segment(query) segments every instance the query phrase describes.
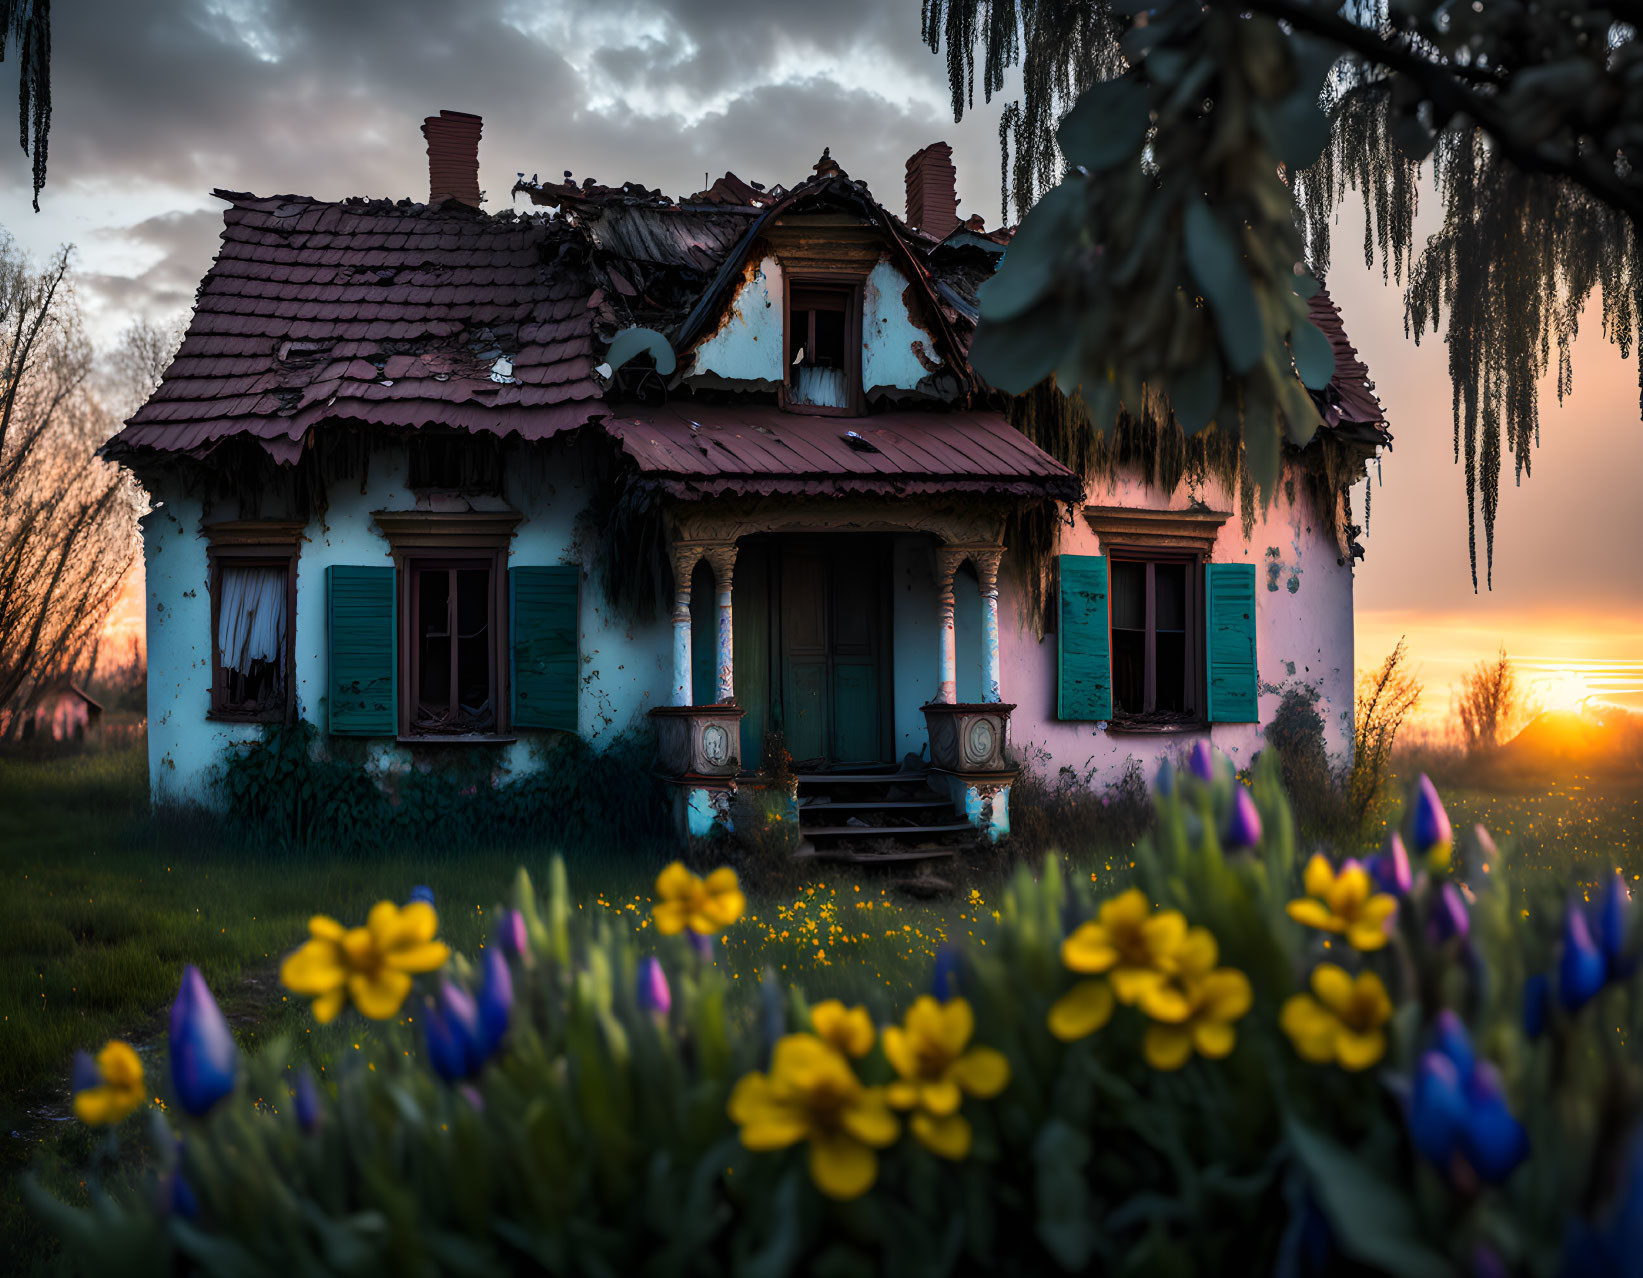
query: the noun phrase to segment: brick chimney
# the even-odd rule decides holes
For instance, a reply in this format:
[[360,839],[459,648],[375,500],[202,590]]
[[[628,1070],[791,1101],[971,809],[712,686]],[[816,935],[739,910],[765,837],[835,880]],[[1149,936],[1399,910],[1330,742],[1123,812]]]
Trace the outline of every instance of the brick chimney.
[[478,149],[483,119],[477,115],[443,109],[439,115],[426,118],[421,129],[427,141],[430,181],[429,204],[439,204],[451,198],[478,209],[481,202],[478,174]]
[[943,239],[959,226],[956,171],[952,163],[952,149],[946,142],[935,142],[915,153],[906,161],[906,221],[938,239]]

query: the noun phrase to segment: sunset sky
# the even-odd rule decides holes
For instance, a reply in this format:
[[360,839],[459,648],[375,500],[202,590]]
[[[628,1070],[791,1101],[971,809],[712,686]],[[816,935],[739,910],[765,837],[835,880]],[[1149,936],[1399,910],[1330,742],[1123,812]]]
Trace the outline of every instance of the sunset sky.
[[[889,206],[900,208],[904,158],[939,137],[953,144],[963,211],[999,222],[998,99],[953,124],[943,62],[920,43],[917,0],[606,0],[598,5],[492,0],[86,0],[56,8],[49,180],[38,215],[28,209],[28,160],[14,149],[0,164],[0,221],[28,252],[42,256],[63,241],[78,246],[79,290],[98,339],[108,341],[137,313],[165,323],[183,318],[216,246],[222,207],[211,187],[334,198],[352,195],[427,197],[421,117],[447,107],[484,115],[481,179],[491,209],[504,208],[517,172],[630,180],[684,195],[727,170],[769,184],[805,177],[824,145]],[[1329,286],[1375,379],[1396,440],[1381,467],[1357,593],[1357,664],[1374,665],[1403,634],[1429,688],[1423,711],[1434,723],[1448,716],[1450,682],[1503,643],[1548,708],[1590,692],[1643,709],[1642,445],[1636,364],[1603,340],[1595,307],[1587,315],[1575,353],[1575,394],[1560,407],[1545,388],[1542,443],[1521,489],[1503,480],[1493,590],[1473,594],[1467,559],[1464,471],[1453,462],[1446,354],[1440,337],[1405,338],[1401,294],[1362,262],[1355,208],[1345,209]],[[0,102],[16,67],[11,61],[0,68]]]

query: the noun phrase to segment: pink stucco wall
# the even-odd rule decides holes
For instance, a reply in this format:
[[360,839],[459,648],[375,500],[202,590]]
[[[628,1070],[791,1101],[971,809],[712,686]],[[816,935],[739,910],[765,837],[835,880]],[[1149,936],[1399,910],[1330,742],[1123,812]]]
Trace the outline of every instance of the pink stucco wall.
[[[1334,762],[1347,762],[1351,752],[1354,663],[1351,568],[1341,562],[1330,526],[1320,521],[1298,485],[1292,504],[1280,488],[1270,508],[1258,517],[1249,541],[1243,537],[1235,498],[1212,481],[1165,495],[1134,480],[1123,480],[1107,489],[1091,488],[1089,504],[1185,510],[1195,497],[1214,510],[1234,512],[1222,527],[1210,561],[1256,565],[1258,701],[1259,724],[1214,724],[1205,732],[1155,735],[1109,732],[1102,723],[1060,721],[1056,716],[1057,664],[1056,635],[1036,636],[1026,614],[1020,579],[1006,571],[1000,584],[1002,699],[1016,703],[1009,732],[1018,762],[1054,779],[1064,767],[1097,788],[1117,781],[1133,756],[1149,778],[1163,756],[1178,758],[1204,735],[1242,768],[1263,745],[1263,731],[1287,690],[1306,685],[1317,691],[1327,748]],[[1061,532],[1061,553],[1095,555],[1105,553],[1098,536],[1080,514]]]

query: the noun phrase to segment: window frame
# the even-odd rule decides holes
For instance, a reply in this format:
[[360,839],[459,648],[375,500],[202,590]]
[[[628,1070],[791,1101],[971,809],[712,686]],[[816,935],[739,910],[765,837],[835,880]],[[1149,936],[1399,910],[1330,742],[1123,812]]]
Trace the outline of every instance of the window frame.
[[1157,718],[1158,710],[1119,711],[1116,672],[1113,678],[1113,716],[1108,724],[1118,730],[1161,732],[1200,730],[1208,725],[1205,619],[1205,552],[1196,549],[1128,544],[1103,547],[1108,560],[1108,628],[1109,662],[1117,663],[1112,598],[1118,563],[1143,564],[1146,570],[1143,704],[1156,703],[1157,649],[1155,579],[1154,564],[1181,564],[1187,567],[1186,597],[1184,695],[1191,709],[1169,718]]
[[[825,416],[854,417],[865,415],[865,399],[862,374],[862,335],[865,277],[856,271],[811,271],[786,275],[783,290],[782,378],[778,394],[779,408],[792,413]],[[794,294],[809,289],[843,293],[845,364],[848,404],[841,407],[811,405],[793,401],[791,394],[791,356],[794,327]]]
[[[399,692],[396,710],[397,740],[406,744],[508,743],[516,739],[512,732],[510,690],[510,624],[507,565],[514,529],[522,516],[517,512],[378,512],[372,516],[389,540],[394,561],[397,610],[395,642]],[[415,729],[411,721],[416,689],[415,605],[417,598],[416,573],[422,568],[454,564],[488,569],[491,581],[488,593],[492,695],[495,702],[495,721],[490,732],[434,733]]]
[[[295,521],[260,521],[236,520],[201,526],[207,538],[211,678],[207,717],[212,720],[248,723],[289,723],[295,720],[295,641],[297,614],[297,576],[303,523]],[[281,567],[286,571],[286,621],[283,660],[286,681],[282,703],[259,711],[228,702],[228,677],[219,646],[222,570],[226,564],[238,567]]]

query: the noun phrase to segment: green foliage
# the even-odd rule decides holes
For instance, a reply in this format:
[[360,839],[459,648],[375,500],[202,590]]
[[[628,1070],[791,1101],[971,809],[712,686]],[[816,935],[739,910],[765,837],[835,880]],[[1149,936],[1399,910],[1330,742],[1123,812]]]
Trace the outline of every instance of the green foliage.
[[410,841],[455,846],[549,838],[557,848],[593,842],[651,848],[665,839],[666,802],[648,766],[652,745],[637,733],[621,737],[604,750],[596,750],[576,735],[556,734],[538,746],[540,766],[516,776],[508,775],[499,749],[467,749],[457,758],[439,748],[438,766],[415,756],[410,767],[375,766],[367,745],[322,734],[305,720],[292,726],[267,725],[255,742],[229,747],[213,781],[226,803],[236,835],[255,847],[347,850]]
[[[859,1200],[834,1204],[811,1185],[802,1146],[771,1154],[743,1149],[725,1107],[736,1080],[767,1065],[774,1037],[809,1026],[806,999],[767,970],[753,1006],[735,1010],[728,980],[680,939],[635,933],[612,915],[574,909],[559,869],[541,898],[521,874],[513,902],[525,914],[530,956],[514,968],[514,1018],[503,1051],[473,1086],[445,1087],[423,1064],[416,1002],[405,1020],[353,1030],[371,1057],[345,1056],[326,1077],[320,1126],[305,1133],[292,1111],[289,1043],[275,1043],[248,1059],[243,1089],[202,1121],[131,1119],[122,1136],[145,1151],[126,1171],[91,1168],[84,1209],[35,1193],[36,1204],[80,1268],[136,1270],[640,1273],[1264,1272],[1272,1271],[1306,1221],[1321,1213],[1333,1253],[1319,1263],[1401,1273],[1463,1272],[1485,1246],[1515,1272],[1556,1273],[1569,1220],[1601,1219],[1643,1089],[1638,1050],[1643,1004],[1620,979],[1581,1012],[1554,1011],[1541,1039],[1526,1040],[1518,1021],[1524,978],[1554,966],[1566,881],[1519,882],[1511,859],[1476,841],[1456,853],[1470,906],[1470,950],[1428,936],[1438,881],[1420,876],[1386,949],[1360,955],[1289,919],[1284,903],[1301,891],[1293,827],[1274,763],[1252,777],[1264,835],[1250,853],[1229,853],[1217,840],[1240,784],[1223,764],[1207,784],[1183,774],[1157,803],[1157,828],[1134,856],[1145,897],[1214,933],[1221,964],[1247,974],[1255,996],[1230,1055],[1167,1072],[1146,1065],[1140,1009],[1127,1006],[1093,1036],[1064,1045],[1046,1031],[1048,1009],[1074,982],[1061,963],[1062,939],[1111,889],[1022,866],[1002,900],[996,929],[962,955],[956,981],[975,1011],[976,1040],[1005,1054],[1012,1082],[996,1099],[963,1101],[976,1141],[967,1158],[942,1161],[906,1135],[881,1154],[874,1186]],[[1531,1159],[1501,1186],[1453,1183],[1412,1149],[1399,1097],[1439,1008],[1463,1011],[1478,1051],[1501,1067],[1510,1107],[1530,1132]],[[1302,1062],[1277,1026],[1278,1012],[1318,959],[1381,975],[1396,1002],[1385,1059],[1362,1074]],[[673,988],[672,1009],[660,1017],[639,1008],[637,963],[645,950],[659,954]],[[200,1205],[193,1220],[173,1213],[169,1179],[180,1172]],[[855,1067],[871,1083],[889,1076],[877,1047]]]
[[1281,776],[1302,833],[1344,843],[1354,840],[1361,822],[1352,816],[1345,787],[1331,763],[1325,745],[1323,720],[1317,708],[1317,690],[1303,687],[1287,690],[1265,732],[1266,743],[1278,756]]
[[[1000,130],[1006,204],[1023,220],[1024,255],[1013,249],[999,277],[1009,314],[986,314],[976,342],[977,365],[1004,387],[1030,381],[1052,367],[1065,388],[1082,384],[1098,434],[1110,423],[1114,399],[1139,417],[1143,386],[1168,398],[1189,433],[1214,420],[1230,435],[1240,423],[1250,468],[1267,493],[1277,453],[1276,409],[1293,439],[1312,429],[1289,366],[1315,391],[1326,378],[1323,347],[1279,283],[1292,269],[1301,298],[1317,288],[1302,267],[1327,272],[1338,209],[1350,191],[1364,196],[1363,256],[1406,285],[1406,323],[1415,338],[1442,324],[1450,360],[1456,457],[1464,460],[1474,587],[1479,513],[1490,574],[1501,468],[1508,449],[1521,481],[1539,438],[1538,382],[1555,364],[1560,398],[1572,388],[1571,349],[1585,303],[1601,289],[1605,333],[1626,355],[1643,322],[1636,222],[1643,213],[1643,100],[1634,83],[1643,48],[1636,15],[1599,0],[1501,0],[1461,7],[1439,0],[1342,5],[1324,0],[1222,0],[1142,6],[1119,0],[923,0],[923,35],[933,51],[945,48],[955,119],[973,99],[978,59],[988,98],[1019,65],[1022,97],[1006,106]],[[1427,160],[1444,219],[1423,245],[1415,237],[1418,183]],[[1085,209],[1064,238],[1061,218],[1029,214],[1036,200],[1062,188],[1079,193]]]

